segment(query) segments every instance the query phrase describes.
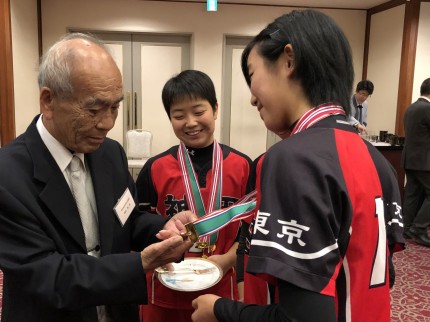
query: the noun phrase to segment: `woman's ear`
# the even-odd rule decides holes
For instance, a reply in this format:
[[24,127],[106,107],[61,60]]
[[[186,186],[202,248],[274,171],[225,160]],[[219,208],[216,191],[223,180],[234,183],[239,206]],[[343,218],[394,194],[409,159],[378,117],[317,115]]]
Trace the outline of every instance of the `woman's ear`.
[[215,103],[214,114],[214,118],[216,121],[218,114],[218,103]]
[[286,65],[287,71],[288,69],[291,73],[294,69],[294,60],[295,62],[294,52],[293,48],[291,44],[288,44],[284,46],[284,52]]

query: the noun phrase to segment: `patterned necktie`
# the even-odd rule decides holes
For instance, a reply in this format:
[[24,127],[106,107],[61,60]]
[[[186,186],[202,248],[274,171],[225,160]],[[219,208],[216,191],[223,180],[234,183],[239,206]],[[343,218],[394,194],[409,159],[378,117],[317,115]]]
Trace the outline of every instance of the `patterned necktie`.
[[71,189],[77,205],[85,235],[85,242],[88,254],[94,256],[98,257],[100,248],[99,243],[99,235],[96,218],[85,190],[85,175],[81,159],[74,155],[69,165]]

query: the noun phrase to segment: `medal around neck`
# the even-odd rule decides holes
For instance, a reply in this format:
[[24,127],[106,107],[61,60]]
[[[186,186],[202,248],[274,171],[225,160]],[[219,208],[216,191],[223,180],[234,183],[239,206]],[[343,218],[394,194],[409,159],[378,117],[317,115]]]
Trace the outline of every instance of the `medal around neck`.
[[200,291],[212,287],[220,281],[223,275],[222,269],[216,263],[200,258],[185,258],[185,260],[179,263],[172,263],[174,270],[172,271],[166,271],[160,267],[155,270],[157,277],[165,287],[178,291],[189,292]]

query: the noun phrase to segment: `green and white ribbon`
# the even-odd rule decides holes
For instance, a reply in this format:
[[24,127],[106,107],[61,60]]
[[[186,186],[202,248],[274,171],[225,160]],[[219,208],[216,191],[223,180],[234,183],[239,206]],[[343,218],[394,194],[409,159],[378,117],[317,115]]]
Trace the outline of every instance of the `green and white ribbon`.
[[193,222],[194,228],[200,238],[213,234],[227,225],[231,222],[234,222],[248,217],[249,216],[253,215],[256,208],[256,201],[255,197],[256,193],[254,189],[254,191],[247,195],[242,198],[230,207],[217,210],[202,217]]
[[[188,151],[184,143],[180,141],[178,152],[178,156],[189,209],[199,217],[203,217],[207,214],[221,208],[222,188],[222,163],[223,159],[222,150],[217,141],[214,139],[212,163],[212,181],[210,189],[209,201],[207,210],[203,201],[198,182]],[[209,237],[207,233],[201,240],[209,245],[213,245],[216,241],[218,237],[215,229],[215,231]]]

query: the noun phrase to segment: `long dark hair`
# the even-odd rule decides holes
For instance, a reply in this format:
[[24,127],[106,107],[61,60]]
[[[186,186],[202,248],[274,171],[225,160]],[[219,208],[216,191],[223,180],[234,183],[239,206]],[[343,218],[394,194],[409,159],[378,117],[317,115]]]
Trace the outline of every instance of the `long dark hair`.
[[277,18],[251,40],[243,52],[241,61],[243,74],[248,84],[251,82],[248,69],[248,57],[251,50],[255,47],[259,55],[263,57],[267,63],[272,64],[276,62],[284,50],[285,45],[291,44],[294,51],[294,69],[292,77],[300,82],[307,97],[314,106],[329,102],[335,102],[341,105],[347,114],[351,114],[349,103],[353,85],[354,75],[350,45],[341,29],[330,17],[316,10],[304,10],[302,11],[293,11]]

